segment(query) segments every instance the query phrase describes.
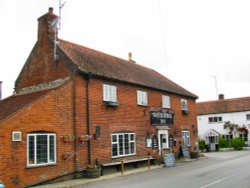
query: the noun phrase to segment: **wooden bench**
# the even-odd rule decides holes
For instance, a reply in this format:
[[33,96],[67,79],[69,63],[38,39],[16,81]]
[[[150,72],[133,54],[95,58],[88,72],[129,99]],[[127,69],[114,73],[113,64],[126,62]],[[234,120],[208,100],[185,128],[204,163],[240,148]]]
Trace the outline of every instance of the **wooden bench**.
[[137,158],[133,159],[122,159],[119,161],[115,161],[108,163],[101,164],[102,168],[101,169],[101,175],[103,175],[103,171],[105,167],[116,166],[118,172],[119,171],[121,170],[122,175],[124,170],[124,165],[127,164],[131,164],[133,163],[135,168],[138,168],[138,164],[141,162],[145,162],[148,161],[148,167],[150,167],[151,161],[154,160],[155,160],[155,158],[150,156],[150,157]]

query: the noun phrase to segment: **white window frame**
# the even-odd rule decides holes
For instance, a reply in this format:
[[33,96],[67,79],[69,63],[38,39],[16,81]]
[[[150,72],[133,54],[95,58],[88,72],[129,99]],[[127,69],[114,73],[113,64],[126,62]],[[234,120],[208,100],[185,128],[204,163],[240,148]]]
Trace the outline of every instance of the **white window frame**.
[[171,105],[170,96],[166,95],[162,95],[162,108],[171,108]]
[[212,117],[208,117],[208,123],[219,123],[223,122],[223,120],[222,116],[210,116]]
[[186,99],[181,99],[181,106],[182,110],[183,110],[187,111],[188,109],[188,104]]
[[[56,134],[52,133],[31,133],[27,134],[27,167],[40,166],[55,164],[56,164],[57,160],[56,162]],[[47,136],[47,143],[46,147],[47,153],[47,162],[43,162],[39,163],[38,160],[37,147],[38,149],[37,138],[39,136]],[[32,136],[34,140],[33,144],[34,146],[34,148],[32,148],[34,157],[34,161],[30,162],[30,140]],[[53,150],[54,154],[53,158],[51,158],[50,153],[51,153],[51,149]],[[51,143],[50,142],[50,137],[53,137],[53,142]],[[52,145],[53,148],[51,148],[51,145]]]
[[[136,137],[135,133],[115,133],[111,134],[111,154],[112,158],[116,158],[121,157],[135,155],[136,153]],[[128,135],[128,153],[126,153],[125,136],[126,135]],[[117,155],[113,155],[113,149],[114,145],[117,149]],[[120,142],[119,137],[121,137],[123,142],[121,143],[120,144],[119,140]],[[122,144],[122,153],[120,149],[120,147]],[[116,137],[116,141],[113,140],[113,137]],[[131,139],[131,135],[133,135],[133,139]],[[133,149],[131,146],[133,143]]]
[[143,106],[148,106],[148,93],[145,91],[143,91],[137,90],[137,104]]
[[117,87],[113,85],[103,84],[103,101],[110,102],[117,102]]
[[186,131],[182,131],[182,133],[183,145],[190,146],[191,145],[190,142],[190,131],[184,130]]

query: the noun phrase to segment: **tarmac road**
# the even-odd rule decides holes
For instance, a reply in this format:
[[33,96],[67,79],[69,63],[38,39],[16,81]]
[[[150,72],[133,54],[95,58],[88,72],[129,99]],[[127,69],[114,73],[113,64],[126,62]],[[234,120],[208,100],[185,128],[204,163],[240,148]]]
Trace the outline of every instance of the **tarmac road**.
[[102,181],[80,186],[83,188],[250,188],[250,151],[231,151],[229,152],[224,152],[206,153],[207,158],[200,160],[178,164],[176,167],[172,167],[162,168],[137,174],[125,176],[115,179]]

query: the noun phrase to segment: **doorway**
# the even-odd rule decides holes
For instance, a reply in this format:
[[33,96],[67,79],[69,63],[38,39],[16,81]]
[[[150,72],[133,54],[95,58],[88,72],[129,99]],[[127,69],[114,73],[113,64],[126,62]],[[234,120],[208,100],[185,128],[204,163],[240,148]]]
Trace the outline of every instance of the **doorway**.
[[164,153],[163,150],[165,149],[169,149],[169,139],[168,130],[158,130],[158,141],[159,145],[158,143],[159,154],[163,154]]

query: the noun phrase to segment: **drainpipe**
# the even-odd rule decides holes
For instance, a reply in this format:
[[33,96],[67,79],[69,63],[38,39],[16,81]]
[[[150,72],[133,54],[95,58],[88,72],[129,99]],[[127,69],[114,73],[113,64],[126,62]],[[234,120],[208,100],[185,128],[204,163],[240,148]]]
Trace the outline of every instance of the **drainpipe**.
[[[86,97],[86,116],[87,130],[87,134],[90,135],[90,117],[89,102],[89,81],[91,77],[91,76],[88,72],[85,76],[86,84],[85,83]],[[90,138],[88,141],[88,162],[90,165],[91,161],[91,147]]]
[[[73,116],[73,123],[74,133],[75,139],[77,135],[76,116],[76,104],[75,100],[76,94],[75,87],[76,89],[75,84],[75,76],[71,76],[73,77],[72,81],[73,79],[72,88],[72,100]],[[76,138],[74,141],[74,153],[77,154],[77,147]],[[77,169],[77,165],[76,158],[75,156],[74,165],[74,170],[76,173]]]

